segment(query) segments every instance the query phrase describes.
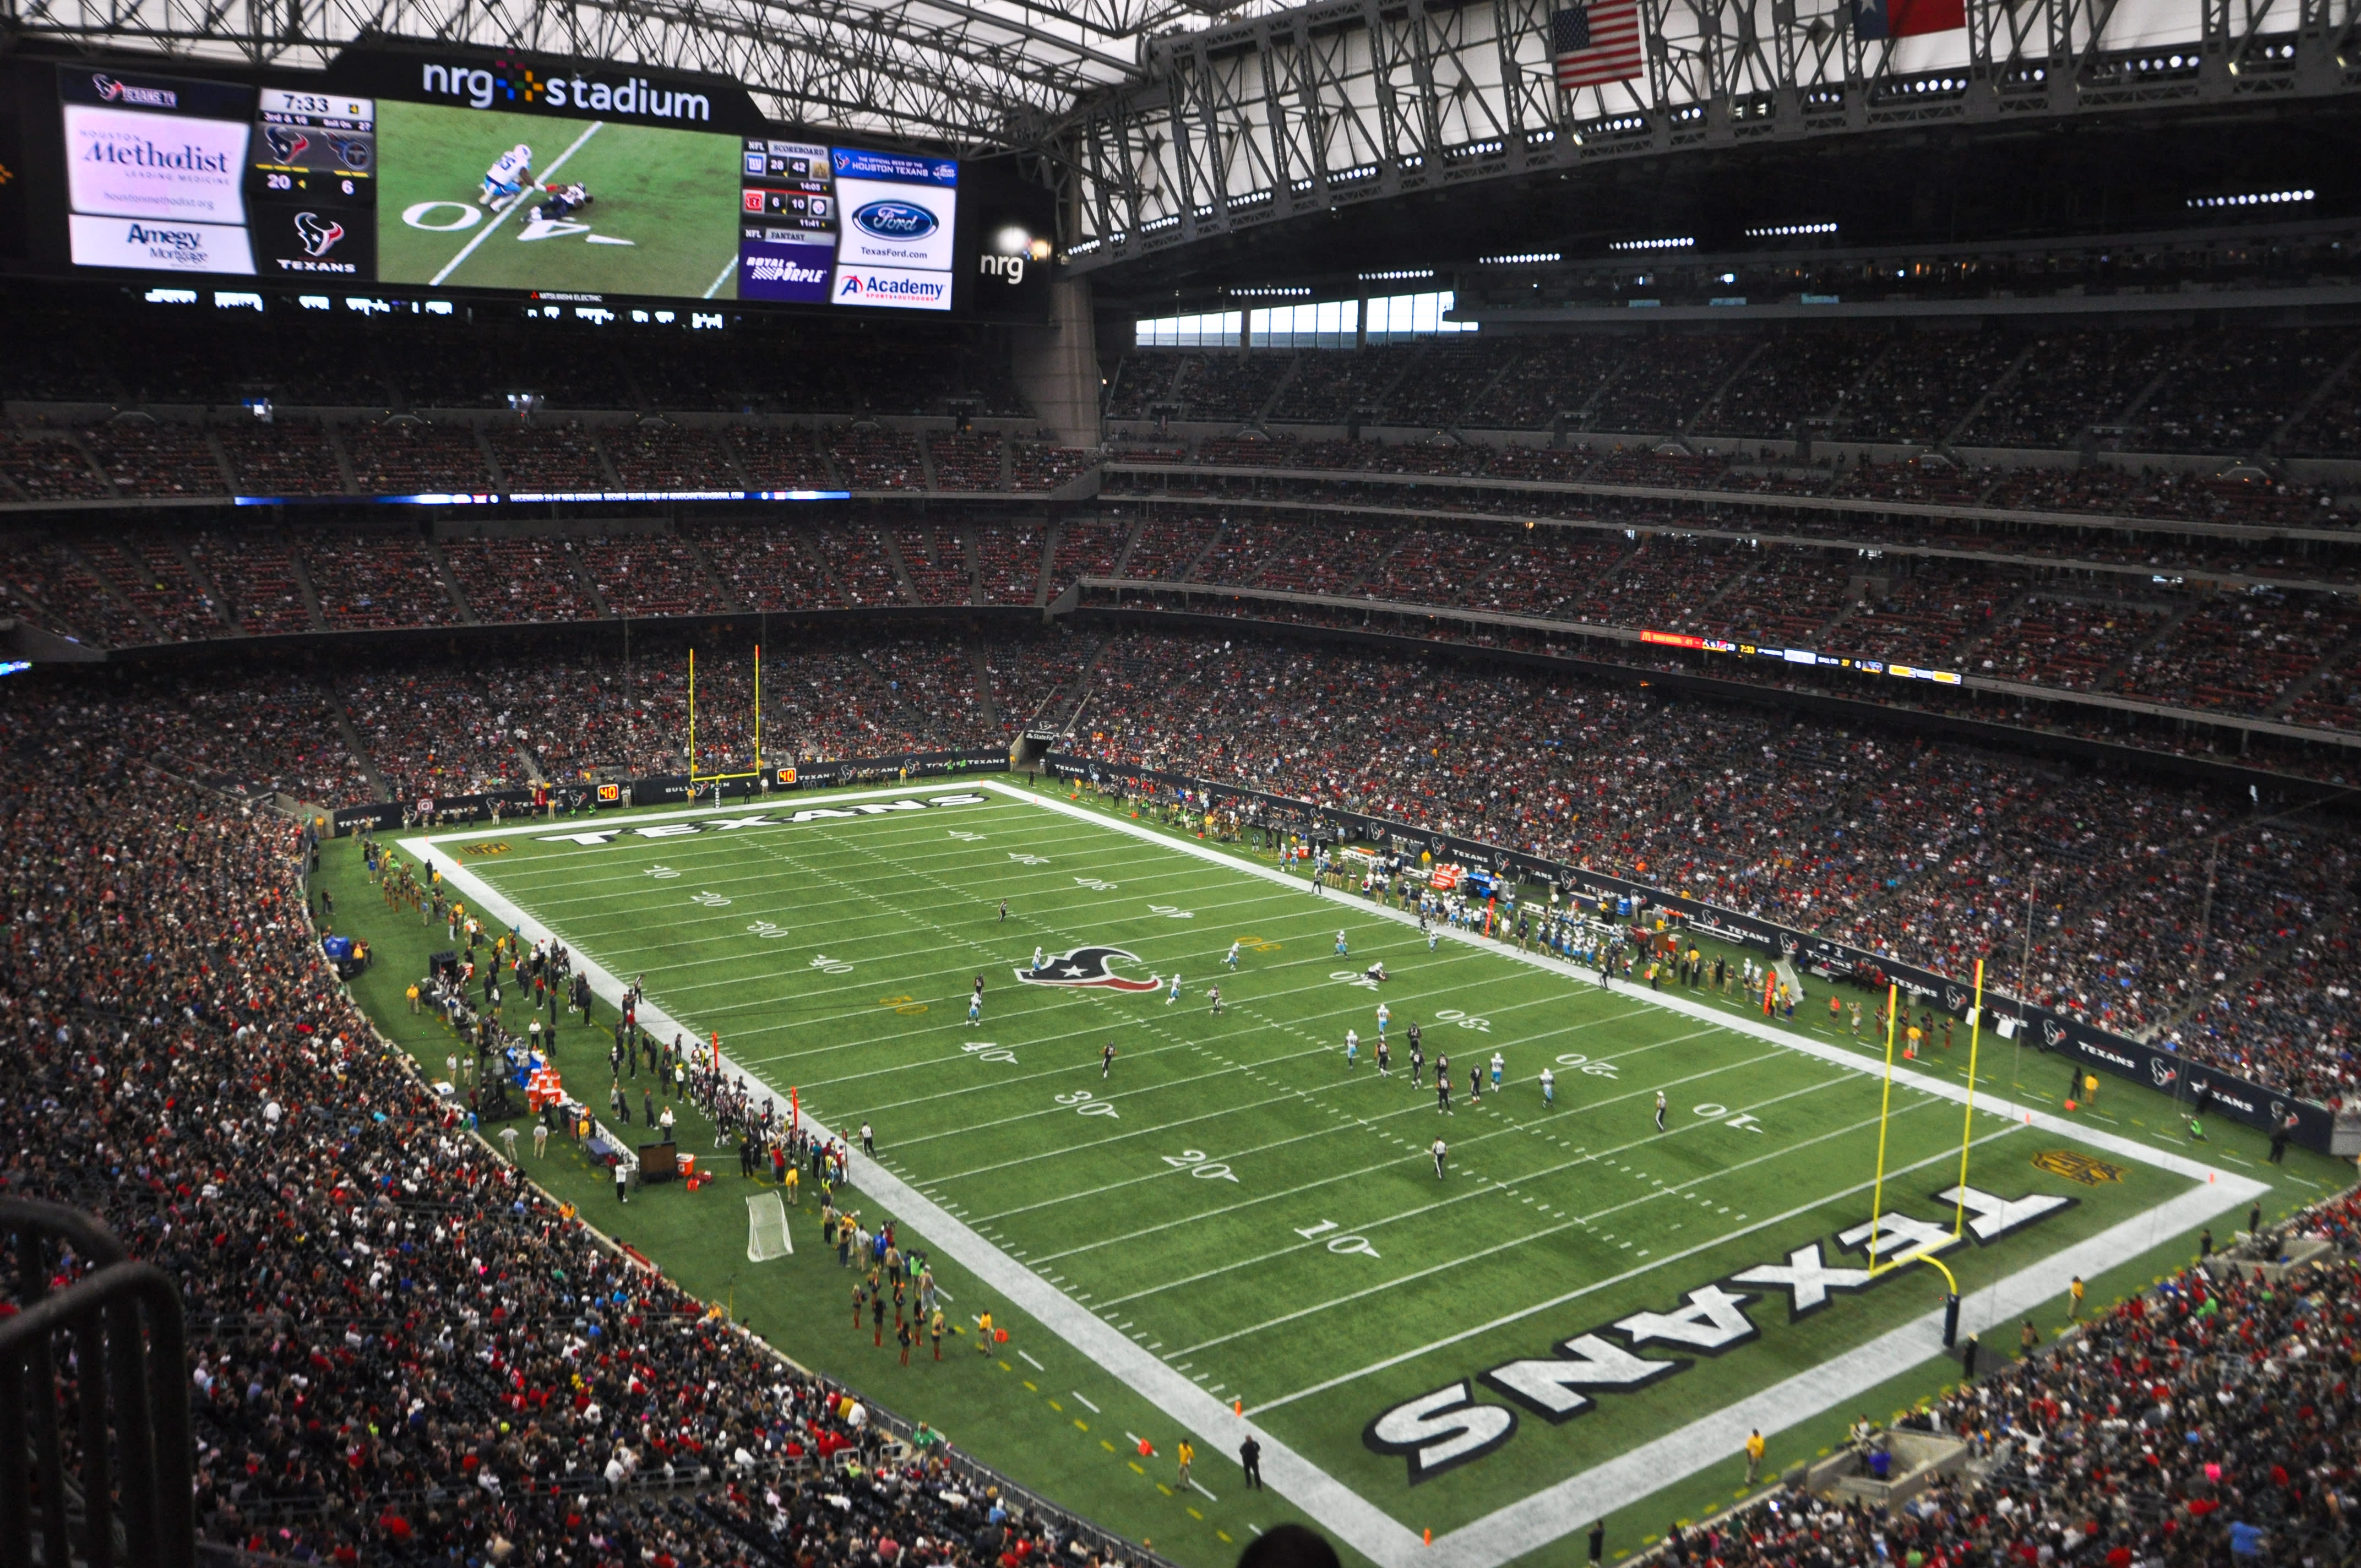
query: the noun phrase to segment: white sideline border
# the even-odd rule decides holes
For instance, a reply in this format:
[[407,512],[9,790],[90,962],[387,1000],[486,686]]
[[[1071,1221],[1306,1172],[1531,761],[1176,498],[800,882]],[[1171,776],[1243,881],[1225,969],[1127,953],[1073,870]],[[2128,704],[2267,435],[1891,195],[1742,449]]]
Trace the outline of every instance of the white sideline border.
[[[1935,1310],[1791,1377],[1424,1543],[1422,1535],[1192,1383],[848,1142],[851,1179],[994,1290],[1207,1443],[1231,1453],[1247,1434],[1261,1442],[1263,1473],[1272,1487],[1380,1568],[1496,1568],[1731,1456],[1753,1427],[1770,1434],[1795,1425],[1935,1357],[1942,1312]],[[2096,1274],[2268,1191],[2268,1185],[1993,1095],[1982,1095],[1980,1109],[2201,1183],[2191,1190],[2035,1263],[1962,1299],[1962,1328],[1999,1323],[2061,1293],[2072,1276]],[[1020,802],[1309,894],[1307,883],[1287,872],[997,779],[945,779],[919,785],[806,795],[631,815],[629,824],[799,808],[798,803],[976,792]],[[396,840],[414,860],[435,860],[445,877],[484,909],[535,940],[559,937],[440,848],[447,843],[527,833],[556,837],[576,817]],[[1623,986],[1621,994],[1681,1015],[1769,1041],[1869,1077],[1883,1068],[1851,1052],[1676,995]],[[1593,978],[1577,966],[1441,927],[1442,937],[1578,981]],[[1965,1105],[1968,1090],[1897,1066],[1894,1077],[1923,1093]],[[578,951],[575,961],[601,999],[617,1005],[625,989],[618,978]],[[1414,916],[1339,894],[1347,908],[1415,929]],[[651,1031],[699,1032],[650,1003],[642,1009]],[[741,1068],[724,1053],[727,1069],[785,1097],[762,1073]],[[836,1135],[806,1113],[822,1136]]]

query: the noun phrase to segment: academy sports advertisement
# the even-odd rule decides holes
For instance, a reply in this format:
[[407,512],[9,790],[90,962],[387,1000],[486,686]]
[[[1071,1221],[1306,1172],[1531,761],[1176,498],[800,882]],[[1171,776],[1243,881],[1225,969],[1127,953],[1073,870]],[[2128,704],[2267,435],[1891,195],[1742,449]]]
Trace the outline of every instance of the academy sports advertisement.
[[[16,270],[132,273],[494,292],[530,299],[747,302],[839,310],[920,311],[1015,320],[1044,320],[1051,255],[1049,196],[992,160],[980,162],[979,201],[961,211],[970,168],[949,155],[839,144],[826,135],[774,133],[737,84],[619,66],[386,49],[348,52],[309,87],[184,77],[78,63],[14,62],[11,94],[34,177],[17,195],[28,222],[5,248]],[[55,80],[55,118],[39,105],[45,75]]]

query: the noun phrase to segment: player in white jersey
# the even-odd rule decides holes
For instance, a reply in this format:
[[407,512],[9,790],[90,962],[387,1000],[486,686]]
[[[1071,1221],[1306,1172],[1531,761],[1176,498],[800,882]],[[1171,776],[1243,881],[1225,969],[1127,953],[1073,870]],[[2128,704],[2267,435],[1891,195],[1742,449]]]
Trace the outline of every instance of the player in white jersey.
[[1239,941],[1234,940],[1229,948],[1224,962],[1229,969],[1235,970],[1238,966],[1238,959],[1242,945]]
[[1170,979],[1169,993],[1167,999],[1168,1006],[1177,1002],[1181,991],[1181,977],[1177,970]]
[[482,191],[478,199],[479,205],[497,207],[519,195],[525,187],[533,182],[532,170],[533,151],[527,144],[520,143],[500,155],[484,175]]

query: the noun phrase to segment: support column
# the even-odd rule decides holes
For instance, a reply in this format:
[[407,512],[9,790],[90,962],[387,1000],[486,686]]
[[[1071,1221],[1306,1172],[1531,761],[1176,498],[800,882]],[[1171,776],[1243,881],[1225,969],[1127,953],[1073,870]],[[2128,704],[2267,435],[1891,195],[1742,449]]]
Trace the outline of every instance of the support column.
[[1041,420],[1046,437],[1067,445],[1094,448],[1103,443],[1101,375],[1096,354],[1091,288],[1086,280],[1057,280],[1051,285],[1050,321],[1044,326],[1020,326],[1013,330],[1012,372],[1016,383]]

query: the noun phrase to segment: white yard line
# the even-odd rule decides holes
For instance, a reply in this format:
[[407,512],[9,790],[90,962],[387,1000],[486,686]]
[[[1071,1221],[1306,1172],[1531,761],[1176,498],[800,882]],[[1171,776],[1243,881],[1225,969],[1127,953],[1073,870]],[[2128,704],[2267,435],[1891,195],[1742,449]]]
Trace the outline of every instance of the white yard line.
[[[510,215],[526,205],[527,195],[521,190],[519,194],[487,223],[457,255],[430,280],[429,287],[440,286]],[[603,121],[593,121],[559,157],[541,171],[541,182],[544,183],[577,150],[601,128]]]
[[[1212,1447],[1229,1453],[1249,1434],[1260,1441],[1267,1481],[1333,1534],[1383,1568],[1496,1568],[1733,1454],[1750,1428],[1775,1433],[1844,1403],[1936,1355],[1941,1314],[1933,1311],[1765,1390],[1424,1544],[1416,1533],[1104,1321],[931,1200],[855,1150],[851,1179],[992,1288]],[[1962,1321],[1998,1323],[2058,1295],[2073,1274],[2094,1275],[2268,1190],[2265,1183],[2213,1170],[2185,1157],[1986,1093],[1979,1103],[1990,1114],[2057,1135],[2201,1183],[2191,1191],[2027,1266],[1966,1299]],[[993,779],[872,792],[868,797],[983,791],[1033,806],[1308,894],[1306,883],[1288,873]],[[1785,1047],[1865,1076],[1880,1072],[1878,1061],[1688,998],[1622,987],[1626,998]],[[445,877],[533,938],[555,936],[465,867],[445,863]],[[1443,938],[1582,982],[1592,976],[1572,965],[1444,927]],[[1932,1097],[1963,1104],[1965,1088],[1898,1068],[1894,1080]],[[586,956],[577,960],[601,998],[615,1004],[622,984]],[[1356,913],[1415,928],[1415,916],[1338,894]],[[448,839],[485,838],[483,831],[401,841],[414,859]],[[688,1028],[651,1005],[646,1021],[656,1030]],[[634,818],[640,822],[704,815],[709,808]],[[537,824],[522,831],[562,832],[560,824]],[[742,812],[794,808],[748,802]],[[756,1071],[746,1075],[778,1092]],[[747,1072],[725,1056],[730,1071]]]

